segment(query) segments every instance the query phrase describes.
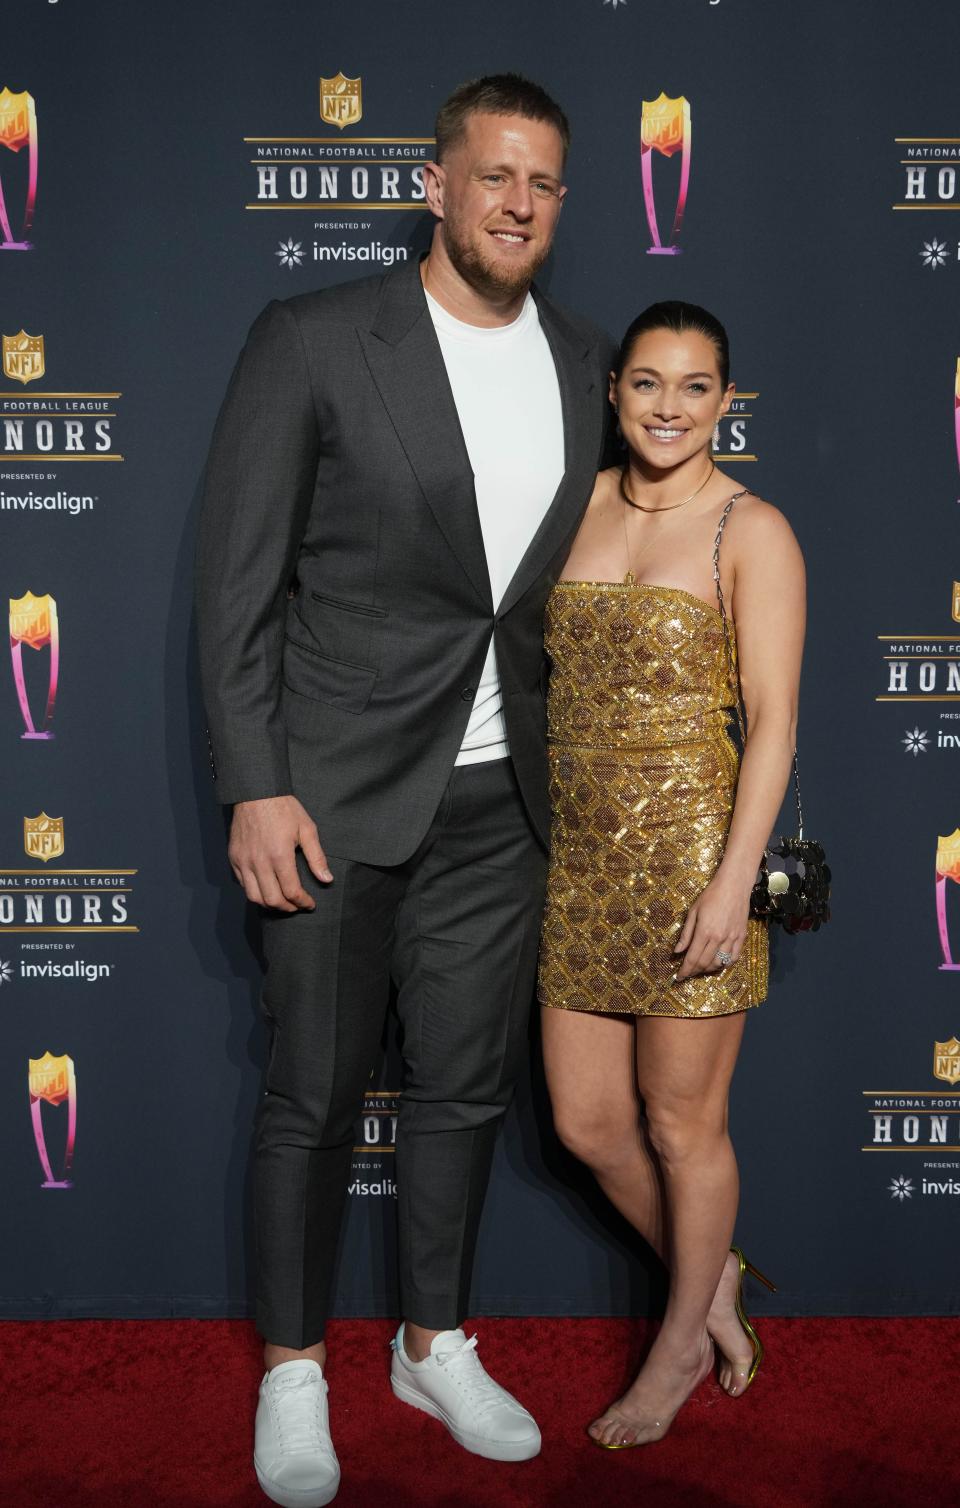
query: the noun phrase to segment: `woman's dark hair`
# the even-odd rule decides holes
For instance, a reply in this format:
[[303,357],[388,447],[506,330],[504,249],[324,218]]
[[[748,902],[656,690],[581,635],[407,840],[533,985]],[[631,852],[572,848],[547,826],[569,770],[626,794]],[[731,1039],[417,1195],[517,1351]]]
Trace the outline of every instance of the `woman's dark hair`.
[[695,304],[675,300],[653,303],[633,320],[622,339],[615,368],[615,375],[619,381],[637,341],[642,335],[655,330],[665,329],[679,335],[690,329],[706,337],[715,347],[722,387],[726,388],[729,381],[730,359],[728,338],[725,328],[709,311]]
[[562,139],[564,160],[568,152],[571,138],[569,124],[563,111],[542,87],[514,73],[487,76],[466,82],[458,87],[440,108],[435,124],[436,160],[442,162],[447,153],[463,139],[468,117],[474,113],[515,115],[552,124]]

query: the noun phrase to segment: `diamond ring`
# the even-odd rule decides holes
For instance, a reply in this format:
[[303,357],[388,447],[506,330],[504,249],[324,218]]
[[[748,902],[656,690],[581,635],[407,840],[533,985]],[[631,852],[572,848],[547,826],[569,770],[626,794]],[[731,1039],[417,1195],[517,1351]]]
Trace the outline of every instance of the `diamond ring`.
[[715,956],[715,962],[724,967],[728,966],[733,963],[733,955],[723,950],[718,950]]

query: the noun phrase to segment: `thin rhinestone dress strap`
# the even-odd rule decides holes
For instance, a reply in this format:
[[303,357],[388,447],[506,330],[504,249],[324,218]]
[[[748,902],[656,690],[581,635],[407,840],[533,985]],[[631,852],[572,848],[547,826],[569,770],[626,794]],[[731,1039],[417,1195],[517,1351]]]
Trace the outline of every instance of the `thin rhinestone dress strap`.
[[[745,488],[729,499],[722,513],[715,541],[713,560],[715,581],[732,684],[736,695],[736,714],[742,748],[746,743],[746,711],[742,693],[738,662],[734,657],[730,640],[728,623],[720,579],[719,554],[723,532],[734,503],[751,490]],[[796,801],[799,837],[803,838],[803,819],[797,750],[795,746],[793,758],[794,792]]]
[[735,694],[735,709],[742,747],[746,745],[746,721],[739,675],[739,668],[734,656],[730,640],[729,625],[722,591],[719,562],[721,541],[728,518],[735,502],[750,490],[744,488],[729,499],[723,510],[719,523],[715,540],[713,555],[714,578],[722,623],[731,684]]
[[749,493],[750,489],[744,488],[732,496],[724,507],[719,524],[716,536],[713,556],[714,576],[721,615],[726,623],[726,618],[724,602],[721,586],[719,564],[719,556],[722,537],[730,512],[738,499]]

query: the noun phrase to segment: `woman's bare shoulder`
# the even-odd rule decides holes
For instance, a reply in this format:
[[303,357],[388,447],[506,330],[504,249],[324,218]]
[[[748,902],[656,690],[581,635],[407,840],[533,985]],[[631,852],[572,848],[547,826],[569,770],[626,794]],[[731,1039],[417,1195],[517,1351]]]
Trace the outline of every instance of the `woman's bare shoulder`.
[[739,497],[729,516],[726,530],[729,541],[739,553],[760,554],[769,549],[781,551],[799,550],[794,532],[784,513],[773,504],[751,492]]
[[588,510],[608,503],[618,492],[622,469],[618,466],[613,466],[600,471],[597,475],[588,505]]
[[594,486],[594,495],[600,490],[606,491],[618,489],[623,472],[623,467],[616,465],[601,470],[597,475]]

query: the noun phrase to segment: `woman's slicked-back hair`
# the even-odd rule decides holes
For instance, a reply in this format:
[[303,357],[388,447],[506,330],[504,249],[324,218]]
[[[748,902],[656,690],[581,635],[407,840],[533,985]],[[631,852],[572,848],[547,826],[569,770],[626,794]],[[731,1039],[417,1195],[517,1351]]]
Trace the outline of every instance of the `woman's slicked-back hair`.
[[528,119],[547,122],[555,127],[562,139],[564,162],[568,153],[571,137],[569,124],[563,111],[542,87],[514,72],[486,76],[461,84],[441,106],[435,122],[436,160],[441,163],[448,152],[463,140],[468,117],[474,113],[501,115],[518,115]]
[[615,369],[617,380],[622,376],[636,342],[642,335],[656,330],[665,329],[679,335],[691,330],[704,335],[715,347],[721,382],[724,389],[728,385],[730,366],[729,342],[725,328],[715,316],[701,306],[677,300],[653,303],[633,320],[622,339]]

